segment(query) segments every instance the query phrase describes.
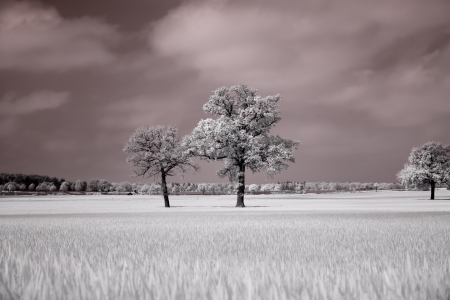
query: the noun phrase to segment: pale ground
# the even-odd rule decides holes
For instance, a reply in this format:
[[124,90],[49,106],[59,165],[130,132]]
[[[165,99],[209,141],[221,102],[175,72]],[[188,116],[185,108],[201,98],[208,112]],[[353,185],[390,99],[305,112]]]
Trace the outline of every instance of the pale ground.
[[[0,215],[47,214],[122,213],[170,212],[175,211],[182,212],[197,211],[195,212],[210,211],[218,212],[223,211],[239,212],[234,206],[236,201],[236,195],[196,196],[170,195],[171,210],[163,207],[163,200],[161,196],[148,195],[136,196],[91,195],[89,196],[24,196],[0,197]],[[327,211],[338,212],[350,211],[357,212],[450,212],[450,190],[436,190],[436,200],[429,200],[430,192],[404,191],[391,191],[321,194],[256,195],[245,195],[246,208],[240,211],[253,212],[273,212],[294,211],[322,212]]]
[[246,208],[235,208],[236,196],[170,196],[172,208],[164,208],[162,196],[34,196],[0,197],[0,299],[209,299],[324,299],[367,299],[450,300],[450,191],[437,190],[436,200],[429,200],[430,192],[392,192],[388,191],[356,193],[246,196]]

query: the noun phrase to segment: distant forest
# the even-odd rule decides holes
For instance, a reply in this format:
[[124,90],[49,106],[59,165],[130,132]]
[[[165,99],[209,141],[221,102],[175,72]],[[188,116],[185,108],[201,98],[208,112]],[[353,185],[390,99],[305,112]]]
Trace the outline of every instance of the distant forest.
[[[81,192],[104,193],[128,193],[132,192],[140,194],[161,194],[161,187],[159,183],[146,183],[112,182],[102,179],[92,179],[88,182],[80,180],[73,182],[67,181],[63,178],[52,177],[41,175],[35,175],[0,173],[0,191],[10,192],[19,191],[60,192]],[[371,183],[349,182],[344,183],[334,182],[289,182],[284,182],[261,184],[251,184],[245,186],[245,190],[250,193],[280,192],[299,193],[326,191],[334,192],[380,190],[402,190],[406,187],[398,183]],[[196,193],[207,194],[235,194],[238,185],[234,183],[169,183],[168,186],[170,194]],[[428,190],[427,186],[411,185],[405,188],[413,190]]]

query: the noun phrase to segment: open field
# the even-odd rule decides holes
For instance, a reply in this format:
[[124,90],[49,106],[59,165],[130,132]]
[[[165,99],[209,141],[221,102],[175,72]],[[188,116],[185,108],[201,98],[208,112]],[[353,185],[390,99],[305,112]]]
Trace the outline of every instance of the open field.
[[162,197],[150,196],[64,196],[0,198],[0,299],[450,299],[450,191],[438,190],[436,200],[428,200],[430,192],[396,192],[252,196],[246,196],[246,208],[234,208],[235,196],[171,196],[171,209],[164,209]]

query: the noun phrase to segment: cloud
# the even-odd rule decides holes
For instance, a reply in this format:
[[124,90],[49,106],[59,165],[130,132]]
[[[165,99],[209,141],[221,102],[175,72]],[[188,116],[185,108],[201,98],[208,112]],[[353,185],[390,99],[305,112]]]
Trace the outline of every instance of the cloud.
[[[109,23],[82,14],[97,15],[97,5],[74,5],[71,14],[80,16],[74,20],[63,17],[53,8],[36,3],[15,1],[0,8],[0,135],[10,135],[2,139],[0,165],[16,171],[22,163],[24,172],[32,165],[38,170],[65,166],[65,174],[91,178],[93,171],[106,173],[121,181],[129,172],[129,166],[125,163],[122,145],[137,126],[174,124],[180,128],[180,136],[189,133],[202,118],[211,117],[202,111],[202,106],[216,87],[245,83],[259,89],[262,96],[281,93],[280,106],[283,118],[271,132],[285,137],[302,141],[296,155],[297,163],[278,176],[276,180],[395,180],[395,174],[403,165],[411,148],[430,140],[449,143],[450,96],[450,2],[443,0],[381,0],[377,1],[341,0],[268,1],[252,0],[213,1],[194,0],[173,8],[167,15],[150,20],[148,26],[136,32],[121,32]],[[49,110],[60,102],[40,103],[44,97],[23,96],[24,91],[68,91],[76,103],[68,103],[56,112]],[[130,12],[121,5],[108,7],[102,12],[107,20],[123,20],[117,24],[124,29]],[[209,163],[195,181],[211,181],[214,167]],[[122,160],[121,171],[110,169]],[[6,94],[14,89],[20,95]],[[65,6],[60,0],[54,7]],[[249,173],[249,183],[256,177]],[[33,159],[37,154],[44,159]]]
[[[427,123],[438,113],[450,113],[448,102],[450,75],[450,3],[443,1],[361,1],[345,0],[337,2],[309,1],[280,1],[275,5],[256,2],[240,2],[224,1],[211,3],[205,2],[184,5],[173,11],[155,26],[148,42],[160,56],[173,58],[180,67],[197,70],[201,81],[216,82],[218,86],[246,83],[268,93],[281,93],[288,109],[324,110],[347,109],[349,114],[365,114],[367,122],[363,126],[418,126]],[[423,109],[425,102],[431,105]]]
[[12,116],[16,116],[28,114],[38,111],[43,110],[55,109],[63,105],[68,101],[69,97],[69,93],[67,92],[41,91],[37,91],[25,96],[18,98],[15,94],[11,93],[4,96],[0,101],[0,115],[12,117]]
[[129,99],[119,100],[104,110],[105,112],[101,121],[102,125],[107,127],[116,129],[121,128],[136,128],[141,126],[156,125],[164,122],[165,116],[161,113],[167,104],[151,96],[145,95],[140,95]]
[[30,71],[64,71],[72,69],[108,64],[114,61],[115,55],[111,49],[118,37],[116,28],[100,20],[87,17],[76,19],[63,19],[55,9],[33,2],[10,2],[0,8],[0,58],[0,69]]

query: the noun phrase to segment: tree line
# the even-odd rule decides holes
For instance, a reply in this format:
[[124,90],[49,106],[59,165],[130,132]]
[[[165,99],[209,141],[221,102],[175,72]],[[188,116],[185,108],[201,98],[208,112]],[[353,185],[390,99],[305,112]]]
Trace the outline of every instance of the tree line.
[[[0,173],[0,191],[9,191],[68,192],[116,193],[132,193],[146,195],[155,195],[163,193],[161,184],[155,182],[151,183],[110,182],[107,180],[95,178],[88,181],[77,180],[76,182],[67,181],[63,178],[59,178],[39,175],[14,174]],[[245,185],[245,192],[253,193],[260,192],[288,192],[301,193],[327,191],[332,192],[383,190],[395,190],[404,189],[403,185],[399,183],[372,183],[350,182],[297,182],[287,181],[285,182],[258,184],[253,184]],[[223,195],[236,193],[239,189],[239,183],[167,183],[167,193],[174,195],[192,193]],[[428,187],[424,185],[410,186],[410,189],[424,190]]]

